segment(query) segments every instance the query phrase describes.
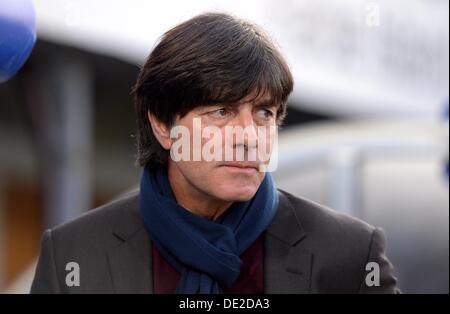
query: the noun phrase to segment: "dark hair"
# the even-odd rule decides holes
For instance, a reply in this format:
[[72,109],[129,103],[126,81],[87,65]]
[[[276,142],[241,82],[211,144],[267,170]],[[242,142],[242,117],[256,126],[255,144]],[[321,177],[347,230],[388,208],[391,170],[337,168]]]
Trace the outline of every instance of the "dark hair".
[[137,157],[136,164],[140,166],[160,164],[166,162],[169,154],[154,137],[148,117],[148,111],[169,128],[178,116],[183,117],[196,107],[223,103],[232,104],[255,92],[255,99],[266,92],[270,95],[272,102],[279,105],[276,121],[281,124],[285,116],[287,99],[293,88],[293,79],[289,68],[280,53],[264,32],[256,25],[224,13],[206,13],[197,16],[171,29],[164,34],[149,56],[138,76],[136,84],[132,91],[134,97],[137,122]]

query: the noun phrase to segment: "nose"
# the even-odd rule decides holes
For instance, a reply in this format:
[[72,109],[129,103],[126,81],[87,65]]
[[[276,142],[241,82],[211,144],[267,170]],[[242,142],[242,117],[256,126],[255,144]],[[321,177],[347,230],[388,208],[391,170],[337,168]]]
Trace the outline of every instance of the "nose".
[[249,148],[253,148],[257,146],[257,137],[256,126],[252,112],[252,111],[247,108],[242,108],[236,116],[235,121],[235,126],[239,127],[234,130],[235,137],[235,146],[243,146],[247,149]]

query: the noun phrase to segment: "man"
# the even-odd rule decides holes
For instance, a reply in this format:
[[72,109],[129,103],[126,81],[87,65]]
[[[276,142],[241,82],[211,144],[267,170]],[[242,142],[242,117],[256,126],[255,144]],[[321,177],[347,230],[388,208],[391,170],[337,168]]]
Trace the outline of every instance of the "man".
[[[382,231],[356,219],[338,213],[310,201],[276,189],[269,171],[276,133],[271,132],[281,124],[285,115],[287,99],[293,88],[293,79],[284,59],[262,30],[252,24],[228,15],[208,13],[193,18],[166,32],[142,68],[133,92],[137,117],[137,164],[143,167],[140,189],[73,221],[44,232],[40,257],[31,291],[35,293],[371,293],[396,293],[397,289],[391,265],[384,254],[385,241]],[[269,150],[269,158],[261,152]]]

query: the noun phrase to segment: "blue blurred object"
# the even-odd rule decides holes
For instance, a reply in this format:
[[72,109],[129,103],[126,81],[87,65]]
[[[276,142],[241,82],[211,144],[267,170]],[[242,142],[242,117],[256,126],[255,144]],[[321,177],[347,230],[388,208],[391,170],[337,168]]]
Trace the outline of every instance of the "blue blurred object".
[[23,65],[28,58],[32,50],[36,40],[36,22],[34,6],[31,0],[0,0],[0,84],[11,78]]
[[446,156],[444,156],[445,160],[444,162],[445,172],[446,178],[449,179],[449,130],[449,102],[448,99],[444,107],[443,115],[445,126],[445,141],[444,145],[446,146],[446,150],[445,152]]

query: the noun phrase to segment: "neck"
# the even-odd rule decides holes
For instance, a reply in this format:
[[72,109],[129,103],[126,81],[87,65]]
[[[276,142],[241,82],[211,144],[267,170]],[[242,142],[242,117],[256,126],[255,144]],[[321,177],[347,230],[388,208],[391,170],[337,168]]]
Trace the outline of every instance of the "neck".
[[198,189],[189,182],[179,170],[175,164],[170,160],[168,163],[168,177],[173,193],[178,204],[190,212],[203,218],[214,221],[218,218],[231,206],[233,202],[218,199]]

